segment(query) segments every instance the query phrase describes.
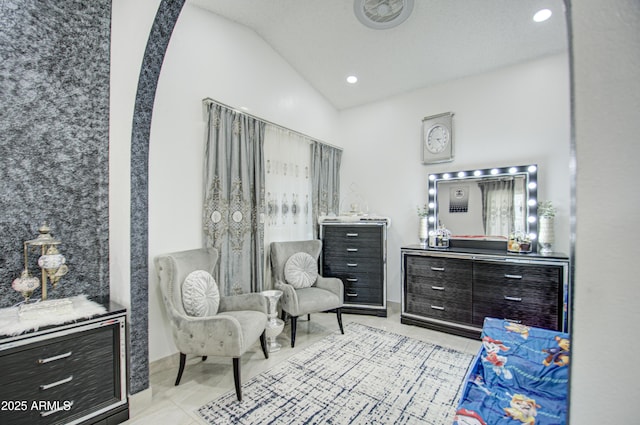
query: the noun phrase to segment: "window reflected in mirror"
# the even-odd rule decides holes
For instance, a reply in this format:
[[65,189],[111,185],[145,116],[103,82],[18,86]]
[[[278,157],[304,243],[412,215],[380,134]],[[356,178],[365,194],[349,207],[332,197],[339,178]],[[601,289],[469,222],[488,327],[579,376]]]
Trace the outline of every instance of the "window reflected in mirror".
[[449,172],[429,175],[429,216],[430,230],[435,230],[439,227],[447,228],[455,239],[507,240],[513,234],[528,235],[531,240],[535,240],[537,235],[537,165],[527,165]]

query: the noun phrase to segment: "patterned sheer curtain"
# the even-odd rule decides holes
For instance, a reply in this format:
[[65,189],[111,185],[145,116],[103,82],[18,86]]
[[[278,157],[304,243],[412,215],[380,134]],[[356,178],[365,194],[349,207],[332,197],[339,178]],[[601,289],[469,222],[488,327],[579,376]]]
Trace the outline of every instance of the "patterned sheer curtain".
[[495,181],[479,182],[482,196],[483,219],[485,235],[490,236],[508,235],[513,231],[514,205],[513,207],[514,195],[514,184],[513,179],[505,179]]
[[229,295],[260,291],[263,287],[264,241],[264,222],[265,212],[264,197],[265,183],[263,151],[265,124],[253,118],[216,104],[207,105],[208,117],[207,135],[205,150],[203,223],[207,246],[213,246],[219,250],[220,257],[215,278],[223,295]]
[[[286,241],[305,240],[313,238],[311,211],[310,145],[311,140],[304,136],[276,126],[267,124],[265,131],[264,155],[265,163],[265,189],[266,215],[264,243],[266,252],[268,257],[270,243],[276,241]],[[270,265],[270,259],[265,258],[265,288],[272,288]]]
[[514,215],[514,223],[513,232],[519,232],[526,235],[527,211],[527,206],[526,201],[527,199],[525,191],[526,187],[526,178],[522,176],[518,176],[514,178],[514,199],[513,203]]
[[[330,214],[330,213],[339,214],[340,210],[339,200],[340,194],[340,179],[339,174],[341,161],[342,151],[334,147],[314,141],[311,146],[311,165],[312,187],[313,192],[312,197],[312,214],[313,222],[316,223],[318,216]],[[313,230],[314,239],[318,237],[318,226],[314,225]]]

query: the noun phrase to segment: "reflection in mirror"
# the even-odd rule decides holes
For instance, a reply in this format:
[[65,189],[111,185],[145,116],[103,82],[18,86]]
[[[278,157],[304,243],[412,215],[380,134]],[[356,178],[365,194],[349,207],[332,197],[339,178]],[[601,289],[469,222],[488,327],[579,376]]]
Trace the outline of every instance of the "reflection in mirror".
[[452,239],[470,239],[506,241],[511,233],[528,234],[531,240],[535,240],[537,235],[537,165],[532,165],[450,172],[429,175],[428,202],[430,231],[442,226],[452,232]]

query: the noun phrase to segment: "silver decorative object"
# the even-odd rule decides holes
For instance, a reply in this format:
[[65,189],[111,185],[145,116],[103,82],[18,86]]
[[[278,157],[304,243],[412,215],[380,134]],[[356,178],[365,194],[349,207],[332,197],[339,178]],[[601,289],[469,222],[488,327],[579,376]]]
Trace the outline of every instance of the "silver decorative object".
[[268,352],[276,352],[281,349],[281,345],[276,340],[277,335],[281,333],[284,327],[284,322],[280,319],[277,318],[277,303],[283,292],[280,290],[269,290],[261,292],[261,294],[266,297],[269,303],[268,312],[268,321],[265,330],[265,335],[267,339],[267,348]]

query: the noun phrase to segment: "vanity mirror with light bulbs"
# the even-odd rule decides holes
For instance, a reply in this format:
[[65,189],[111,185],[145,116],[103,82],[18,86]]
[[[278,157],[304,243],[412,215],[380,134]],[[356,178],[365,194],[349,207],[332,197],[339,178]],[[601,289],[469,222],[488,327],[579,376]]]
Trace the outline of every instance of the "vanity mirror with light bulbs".
[[[537,183],[538,167],[536,164],[478,169],[430,174],[428,178],[428,187],[429,231],[434,232],[441,226],[451,231],[450,247],[471,248],[506,249],[509,236],[513,234],[520,234],[535,242],[537,235]],[[533,251],[536,244],[532,242]]]
[[[485,317],[496,317],[524,325],[567,331],[570,296],[570,261],[566,255],[559,253],[544,255],[535,252],[535,242],[537,238],[538,166],[532,164],[429,174],[428,179],[428,210],[429,232],[435,232],[442,226],[451,233],[448,247],[444,249],[420,245],[409,245],[401,248],[402,283],[401,292],[401,322],[475,338],[479,338]],[[507,252],[507,243],[513,233],[528,238],[534,248],[532,252],[518,253]]]

